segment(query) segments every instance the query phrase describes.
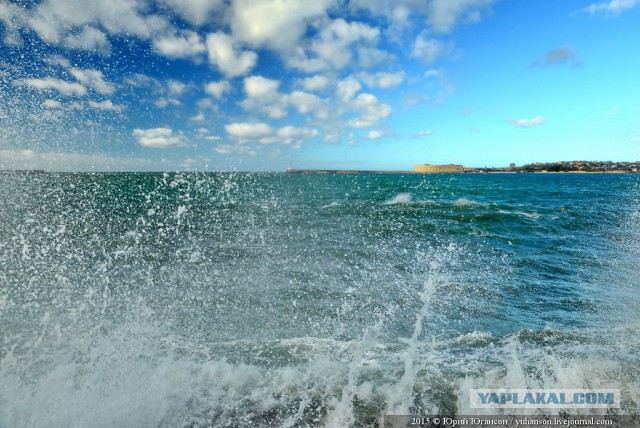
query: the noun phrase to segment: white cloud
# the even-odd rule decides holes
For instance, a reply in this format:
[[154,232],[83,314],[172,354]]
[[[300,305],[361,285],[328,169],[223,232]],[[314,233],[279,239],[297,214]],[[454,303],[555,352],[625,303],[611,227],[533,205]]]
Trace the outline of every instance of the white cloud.
[[357,55],[359,64],[361,68],[365,69],[369,69],[379,64],[383,64],[384,63],[389,64],[393,63],[396,59],[395,55],[383,50],[377,48],[364,46],[357,47]]
[[330,83],[329,79],[325,76],[321,75],[316,75],[307,78],[301,79],[300,83],[305,90],[310,91],[322,91],[328,88]]
[[365,128],[377,125],[380,120],[387,117],[391,114],[392,110],[390,106],[379,101],[374,95],[367,93],[356,94],[361,88],[360,82],[352,78],[348,78],[338,82],[336,93],[337,98],[342,102],[343,107],[350,111],[356,111],[361,115],[349,121],[348,125],[355,128]]
[[242,139],[257,139],[268,136],[273,135],[273,129],[267,123],[233,123],[225,125],[224,128],[228,134],[234,137]]
[[280,81],[269,79],[259,76],[252,76],[244,79],[244,88],[249,98],[269,98],[275,96],[280,85]]
[[221,32],[217,32],[208,35],[206,41],[209,57],[209,62],[213,65],[217,66],[224,74],[230,77],[237,76],[245,74],[256,65],[257,59],[257,53],[250,51],[241,51],[238,47],[236,42],[229,36]]
[[348,5],[356,10],[365,10],[376,16],[382,16],[388,19],[392,24],[397,25],[404,26],[408,24],[409,18],[413,15],[417,15],[421,14],[421,9],[423,9],[426,2],[407,0],[351,0]]
[[473,22],[478,22],[481,17],[481,11],[491,5],[496,0],[433,0],[428,3],[427,10],[428,16],[427,21],[434,31],[443,33],[450,32],[460,21]]
[[104,80],[102,72],[98,70],[89,69],[87,70],[82,70],[73,68],[68,71],[78,80],[78,81],[102,94],[112,94],[115,90],[114,86],[110,83]]
[[381,138],[385,135],[384,134],[382,131],[378,130],[371,130],[366,134],[365,138],[369,140],[376,140]]
[[357,92],[361,89],[360,83],[355,79],[351,78],[347,78],[347,79],[340,81],[337,86],[336,94],[339,100],[345,103],[351,101],[354,97]]
[[352,103],[353,107],[360,111],[360,116],[349,121],[349,126],[356,128],[364,128],[377,125],[381,119],[385,118],[391,115],[392,110],[390,106],[381,102],[372,94],[363,93],[358,95]]
[[184,31],[176,35],[167,35],[153,41],[153,47],[156,52],[169,58],[190,58],[195,57],[207,51],[206,47],[200,36],[196,33],[192,31]]
[[141,88],[155,86],[160,86],[160,83],[155,79],[150,77],[143,74],[137,74],[137,73],[126,77],[124,80],[125,83],[136,88]]
[[333,21],[320,32],[320,38],[312,44],[312,50],[326,63],[338,69],[343,68],[350,63],[352,56],[350,46],[359,42],[371,43],[376,41],[380,33],[379,29],[360,22],[347,22],[342,19],[337,19]]
[[322,116],[325,114],[320,110],[319,110],[323,103],[322,99],[313,94],[301,91],[294,91],[288,95],[286,99],[288,103],[294,106],[301,114],[305,114],[313,112],[318,116]]
[[230,25],[234,36],[239,40],[250,44],[256,47],[266,47],[280,51],[287,51],[295,47],[306,30],[308,21],[325,15],[327,8],[334,4],[335,0],[317,0],[313,1],[301,0],[237,0],[232,3]]
[[219,81],[215,82],[206,83],[204,89],[207,94],[212,96],[217,99],[222,99],[226,93],[230,92],[232,88],[228,81]]
[[168,106],[169,105],[176,106],[180,106],[181,102],[178,100],[174,98],[170,98],[160,97],[154,101],[154,105],[159,108],[164,108]]
[[365,73],[361,73],[357,76],[370,87],[376,87],[385,89],[397,86],[403,82],[405,75],[403,71],[393,73],[383,72],[378,72],[374,74]]
[[433,134],[433,131],[431,130],[420,130],[417,135],[419,137],[429,136]]
[[104,56],[109,56],[111,45],[106,36],[103,32],[91,26],[86,26],[78,34],[68,34],[65,38],[63,43],[66,48],[77,49],[81,50],[94,51]]
[[194,116],[193,115],[190,119],[191,121],[201,123],[206,121],[206,118],[203,112],[200,112]]
[[587,13],[594,14],[599,13],[618,14],[624,11],[635,7],[640,4],[640,0],[609,0],[607,1],[602,1],[598,3],[593,3],[584,9]]
[[44,60],[47,64],[61,66],[65,68],[70,68],[70,64],[69,60],[60,55],[53,55],[48,57]]
[[532,67],[543,66],[553,66],[560,65],[569,64],[573,66],[579,66],[581,63],[576,52],[571,48],[557,48],[549,51],[542,57],[534,61],[531,65]]
[[55,78],[48,77],[40,79],[33,78],[29,79],[20,79],[15,82],[19,84],[24,84],[38,90],[48,90],[52,89],[57,91],[61,94],[67,96],[82,96],[86,94],[87,90],[84,86],[78,83],[71,83]]
[[529,127],[541,125],[545,123],[545,118],[542,116],[536,116],[536,117],[529,119],[509,119],[509,123],[517,127]]
[[431,38],[426,38],[424,34],[419,34],[415,41],[411,56],[420,59],[427,64],[431,64],[439,57],[449,54],[453,48],[453,42],[443,42],[443,41]]
[[315,95],[307,92],[296,90],[289,94],[282,93],[278,91],[281,82],[276,80],[266,78],[259,76],[252,76],[244,79],[244,87],[247,98],[241,102],[242,107],[247,110],[253,110],[261,112],[272,118],[282,118],[287,116],[287,111],[289,107],[293,107],[302,114],[313,114],[318,118],[323,118],[327,116],[322,99]]
[[179,134],[175,134],[171,128],[153,128],[151,129],[134,129],[133,134],[136,138],[139,144],[146,147],[157,148],[184,147],[187,145],[184,136]]
[[[76,2],[71,2],[64,0],[46,0],[25,12],[24,23],[33,29],[44,41],[55,44],[64,43],[67,39],[69,34],[73,34],[91,24],[97,24],[111,34],[120,35],[132,35],[142,38],[148,38],[155,34],[165,32],[169,25],[164,18],[153,14],[145,15],[147,4],[139,0],[99,0]],[[95,48],[95,42],[100,40],[96,32],[86,33],[87,41],[94,40],[93,47],[90,43],[86,45],[91,49]],[[76,48],[82,48],[84,43],[76,43]]]
[[211,131],[209,129],[205,128],[198,128],[196,131],[196,137],[208,141],[218,141],[222,138],[221,137],[213,135],[211,135]]
[[214,149],[217,153],[225,155],[238,154],[244,154],[252,156],[256,156],[257,152],[253,148],[241,145],[232,145],[226,144],[228,145],[217,145]]
[[107,101],[98,102],[92,101],[88,101],[89,106],[94,109],[103,110],[115,111],[118,112],[123,110],[123,106],[118,105],[114,105],[111,100],[105,100]]
[[184,94],[188,87],[188,85],[182,82],[172,79],[168,79],[166,83],[167,83],[167,92],[170,97],[178,97]]
[[300,144],[306,139],[317,137],[319,134],[316,129],[303,128],[291,126],[286,126],[277,130],[276,134],[279,139],[282,143],[287,145],[294,144]]
[[171,7],[186,20],[198,26],[203,24],[208,21],[212,13],[223,6],[224,4],[223,0],[163,0],[164,3]]
[[23,8],[8,2],[2,2],[0,5],[0,22],[2,22],[4,26],[4,42],[9,45],[20,46],[23,44],[22,38],[19,33],[19,27],[24,26],[27,19],[25,9]]
[[309,49],[312,56],[308,56],[304,48],[300,47],[287,57],[287,64],[291,67],[310,73],[330,69],[342,69],[351,64],[355,49],[376,44],[380,34],[380,30],[365,23],[359,22],[348,22],[341,18],[329,22],[321,29],[317,37],[312,40]]
[[45,100],[41,105],[45,108],[55,109],[62,108],[62,103],[58,101],[49,99],[47,100]]
[[[241,143],[248,141],[253,141],[262,144],[270,144],[279,143],[287,145],[291,145],[296,148],[300,147],[306,139],[318,137],[319,133],[316,129],[312,129],[304,127],[287,126],[277,129],[275,129],[265,123],[233,123],[225,126],[226,133],[235,138]],[[218,147],[224,147],[224,150],[231,150],[231,147],[223,146]]]
[[247,110],[259,110],[273,118],[281,118],[287,116],[287,100],[284,94],[279,93],[278,89],[280,85],[279,81],[258,76],[251,76],[244,79],[244,88],[247,98],[240,104]]

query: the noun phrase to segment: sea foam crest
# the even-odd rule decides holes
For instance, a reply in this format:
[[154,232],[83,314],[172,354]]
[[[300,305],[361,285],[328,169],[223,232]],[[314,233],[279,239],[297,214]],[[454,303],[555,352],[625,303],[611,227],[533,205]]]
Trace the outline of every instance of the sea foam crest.
[[400,193],[398,194],[392,198],[384,202],[385,205],[403,204],[410,203],[412,200],[412,194],[410,193]]

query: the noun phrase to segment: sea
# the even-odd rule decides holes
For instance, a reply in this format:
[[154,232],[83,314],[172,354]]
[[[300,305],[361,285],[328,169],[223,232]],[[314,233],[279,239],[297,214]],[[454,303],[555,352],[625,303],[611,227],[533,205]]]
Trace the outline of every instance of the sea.
[[[383,427],[385,415],[466,415],[491,413],[470,407],[470,390],[480,388],[563,389],[619,389],[620,408],[606,410],[610,415],[640,415],[640,174],[324,174],[175,172],[171,173],[81,173],[7,172],[0,174],[0,428],[35,427]],[[568,409],[558,414],[602,414],[602,410]]]

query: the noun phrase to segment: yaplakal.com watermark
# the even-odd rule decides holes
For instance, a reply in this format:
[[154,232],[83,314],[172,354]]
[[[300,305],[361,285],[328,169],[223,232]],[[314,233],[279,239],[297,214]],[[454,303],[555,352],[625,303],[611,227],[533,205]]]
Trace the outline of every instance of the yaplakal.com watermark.
[[587,408],[620,408],[620,391],[616,389],[470,389],[470,402],[471,408]]

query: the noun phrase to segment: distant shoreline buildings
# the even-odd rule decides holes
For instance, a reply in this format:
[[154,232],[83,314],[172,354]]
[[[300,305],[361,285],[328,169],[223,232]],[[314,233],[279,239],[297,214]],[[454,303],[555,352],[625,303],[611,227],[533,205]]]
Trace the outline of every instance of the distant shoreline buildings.
[[441,173],[552,173],[556,172],[571,173],[640,173],[640,161],[633,162],[593,161],[561,161],[559,162],[526,164],[520,167],[515,165],[515,163],[510,163],[508,167],[498,168],[494,167],[474,168],[456,164],[444,164],[440,165],[426,164],[415,164],[413,170],[332,170],[309,169],[311,170],[293,169],[289,163],[286,173],[344,174],[363,173],[401,173],[405,174],[410,173],[426,174]]

